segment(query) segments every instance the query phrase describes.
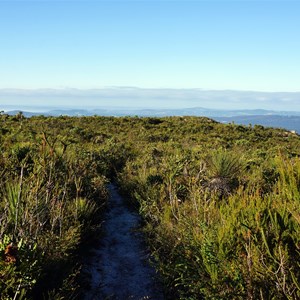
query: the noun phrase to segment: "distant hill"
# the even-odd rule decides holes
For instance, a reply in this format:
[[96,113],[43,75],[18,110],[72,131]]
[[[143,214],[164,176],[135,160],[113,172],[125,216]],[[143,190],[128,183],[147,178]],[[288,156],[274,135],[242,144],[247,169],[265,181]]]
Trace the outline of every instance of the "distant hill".
[[[92,109],[70,108],[49,108],[44,111],[39,110],[39,112],[23,111],[24,116],[28,117],[40,115],[51,116],[59,116],[63,115],[72,116],[91,116],[95,115],[108,116],[130,116],[153,117],[176,116],[204,116],[212,118],[220,122],[226,123],[233,122],[244,125],[255,124],[272,127],[277,127],[284,128],[288,130],[294,130],[300,134],[300,112],[282,111],[275,111],[258,109],[252,110],[224,110],[210,109],[199,107],[179,109],[145,109],[119,108],[109,107],[111,108],[96,108]],[[21,110],[12,110],[5,113],[7,113],[13,116]]]

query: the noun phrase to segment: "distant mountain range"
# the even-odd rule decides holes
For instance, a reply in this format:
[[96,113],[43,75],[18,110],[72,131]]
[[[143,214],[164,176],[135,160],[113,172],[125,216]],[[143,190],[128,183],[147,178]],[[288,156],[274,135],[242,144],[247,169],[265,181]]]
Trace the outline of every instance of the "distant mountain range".
[[[144,109],[122,108],[112,108],[79,109],[63,108],[48,108],[43,111],[40,107],[38,112],[22,111],[24,116],[28,117],[40,115],[49,116],[59,116],[63,115],[72,116],[91,116],[95,115],[108,116],[128,116],[153,117],[176,116],[204,116],[212,118],[220,122],[225,123],[233,122],[246,125],[252,124],[253,125],[257,124],[265,126],[284,128],[288,130],[294,130],[300,134],[300,112],[290,111],[277,111],[257,109],[251,110],[226,110],[210,109],[199,107],[179,109]],[[21,110],[11,110],[6,112],[7,114],[14,115]]]

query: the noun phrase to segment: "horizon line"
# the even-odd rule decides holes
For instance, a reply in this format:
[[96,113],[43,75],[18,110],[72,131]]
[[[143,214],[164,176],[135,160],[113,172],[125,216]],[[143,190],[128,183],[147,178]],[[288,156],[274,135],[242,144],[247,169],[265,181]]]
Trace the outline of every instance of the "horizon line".
[[[243,112],[252,111],[256,111],[258,110],[266,112],[287,112],[300,113],[300,111],[283,110],[275,109],[267,109],[256,107],[258,108],[234,109],[219,109],[200,106],[188,106],[180,108],[153,108],[145,106],[143,107],[138,107],[114,106],[109,106],[105,105],[101,106],[95,105],[82,106],[78,105],[48,105],[50,104],[42,105],[32,105],[4,104],[0,104],[0,112],[2,109],[2,107],[7,107],[15,108],[13,107],[34,108],[54,109],[65,110],[78,110],[91,111],[99,109],[110,109],[131,110],[135,111],[136,110],[150,110],[154,111],[169,110],[174,110],[197,109],[201,109],[209,111],[229,111],[234,112],[245,111]],[[32,112],[30,111],[22,111],[20,108],[20,111],[25,112]],[[12,111],[18,110],[17,108]],[[43,112],[49,112],[48,110]]]
[[87,87],[67,87],[69,86],[63,87],[37,87],[39,88],[33,87],[0,87],[0,91],[47,91],[89,91],[93,90],[95,91],[99,90],[99,91],[107,89],[132,90],[172,90],[176,91],[183,90],[181,91],[187,90],[200,91],[207,92],[205,91],[222,92],[232,92],[267,93],[300,93],[300,89],[292,91],[282,90],[273,91],[273,90],[246,89],[224,88],[213,88],[191,87],[150,87],[128,86],[122,86],[116,85],[114,86],[109,86]]

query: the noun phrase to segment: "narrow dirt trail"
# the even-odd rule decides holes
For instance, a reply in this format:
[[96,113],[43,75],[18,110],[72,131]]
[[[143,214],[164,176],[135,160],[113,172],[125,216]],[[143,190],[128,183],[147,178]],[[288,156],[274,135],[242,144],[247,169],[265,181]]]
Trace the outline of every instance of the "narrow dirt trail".
[[92,255],[87,263],[85,267],[85,271],[90,279],[90,290],[86,291],[85,300],[110,299],[121,300],[132,299],[136,300],[145,299],[164,300],[162,290],[156,278],[157,276],[154,269],[148,263],[149,255],[144,244],[140,233],[135,230],[139,224],[140,218],[137,214],[133,212],[125,205],[124,200],[119,194],[115,185],[109,185],[110,197],[110,202],[103,229],[105,234],[97,248],[93,249]]

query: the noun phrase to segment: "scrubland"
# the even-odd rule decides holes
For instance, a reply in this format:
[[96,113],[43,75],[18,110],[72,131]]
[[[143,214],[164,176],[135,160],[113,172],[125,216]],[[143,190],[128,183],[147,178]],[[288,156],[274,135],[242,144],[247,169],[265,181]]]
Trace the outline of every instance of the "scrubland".
[[1,115],[0,120],[0,200],[0,293],[2,299],[72,299],[80,297],[77,278],[81,267],[76,263],[101,223],[107,197],[106,184],[113,179],[143,218],[143,226],[156,268],[161,275],[169,298],[182,299],[300,299],[300,136],[280,129],[217,123],[209,118],[187,117],[145,118],[119,117],[39,117],[25,118],[19,114],[14,116]]

